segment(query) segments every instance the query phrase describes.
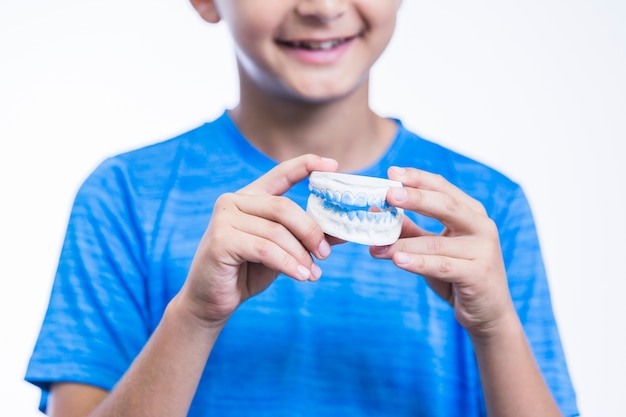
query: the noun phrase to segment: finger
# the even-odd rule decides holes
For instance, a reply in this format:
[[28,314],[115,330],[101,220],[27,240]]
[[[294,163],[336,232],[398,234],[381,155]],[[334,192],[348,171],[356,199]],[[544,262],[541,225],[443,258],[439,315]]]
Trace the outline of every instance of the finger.
[[388,175],[390,179],[402,182],[406,186],[414,188],[432,191],[437,191],[450,196],[466,205],[481,214],[486,214],[486,210],[480,202],[466,194],[466,193],[446,180],[443,176],[412,168],[390,167],[388,171]]
[[[227,264],[234,266],[240,265],[245,262],[262,264],[271,269],[283,273],[299,280],[316,279],[321,275],[321,270],[314,263],[309,251],[305,249],[300,241],[283,225],[272,220],[247,213],[241,210],[242,201],[250,203],[254,200],[260,208],[269,204],[258,203],[259,200],[289,200],[281,197],[263,196],[242,196],[230,193],[222,195],[216,203],[216,213],[209,229],[213,237],[212,241],[217,242],[213,247],[218,259],[222,259]],[[218,221],[219,217],[224,220]]]
[[438,220],[445,226],[450,229],[449,234],[454,235],[455,231],[466,232],[475,232],[482,229],[485,225],[486,215],[477,212],[465,204],[463,201],[443,192],[420,189],[408,187],[391,187],[387,194],[387,200],[391,205],[409,210]]
[[[319,259],[324,259],[330,255],[330,246],[321,227],[294,202],[285,197],[241,195],[236,197],[235,203],[238,209],[252,218],[248,220],[250,234],[255,229],[260,229],[254,234],[261,234],[264,238],[269,239],[282,245],[286,242],[297,242],[301,251],[311,252]],[[284,249],[295,251],[297,249],[292,246]],[[267,219],[269,222],[262,221]]]
[[[452,283],[428,276],[424,273],[419,273],[414,270],[411,272],[415,272],[423,277],[434,292],[449,303],[452,304]],[[393,254],[398,252],[393,250],[390,246],[386,247],[370,247],[370,252],[375,258],[384,259],[393,259]],[[408,267],[404,267],[400,266],[404,269],[411,271]]]
[[419,254],[411,254],[404,252],[395,252],[391,258],[396,266],[407,271],[430,278],[434,278],[449,283],[456,283],[462,280],[464,276],[471,274],[473,269],[471,261],[463,259],[447,257],[448,256],[439,256]]
[[[218,275],[229,275],[228,270],[232,268],[238,268],[245,263],[263,265],[273,271],[280,272],[300,280],[311,279],[318,279],[321,275],[321,269],[314,263],[310,254],[294,236],[281,225],[270,220],[252,216],[237,209],[236,202],[239,197],[234,194],[224,194],[218,199],[212,220],[207,230],[207,238],[201,242],[212,242],[203,250],[198,252],[209,254],[211,259],[217,260]],[[266,236],[274,236],[275,242]],[[222,267],[226,268],[225,272]]]
[[291,188],[295,184],[303,180],[313,171],[336,171],[338,167],[338,162],[329,158],[324,158],[311,153],[282,162],[257,180],[240,190],[239,193],[260,195],[258,194],[281,195]]
[[409,238],[401,239],[392,245],[389,245],[385,250],[373,251],[374,257],[390,259],[397,253],[401,252],[421,255],[436,256],[461,259],[462,260],[471,260],[476,258],[480,252],[481,249],[479,240],[466,236],[453,238],[437,235],[431,235],[414,238]]
[[[278,255],[282,258],[287,256],[306,268],[310,271],[314,262],[309,252],[295,236],[281,224],[265,219],[250,216],[251,221],[240,222],[233,227],[238,231],[245,233],[246,237],[251,236],[256,239],[262,239],[256,244],[261,245],[262,253],[246,259],[248,262],[260,262],[268,266],[275,266],[276,264],[270,256]],[[286,258],[277,260],[280,262],[287,262],[290,260]]]
[[260,236],[250,234],[242,231],[237,231],[242,233],[237,249],[241,261],[245,261],[253,263],[262,264],[269,268],[299,281],[316,280],[320,278],[322,271],[312,260],[308,254],[300,256],[300,258],[308,258],[308,261],[304,261],[273,241]]

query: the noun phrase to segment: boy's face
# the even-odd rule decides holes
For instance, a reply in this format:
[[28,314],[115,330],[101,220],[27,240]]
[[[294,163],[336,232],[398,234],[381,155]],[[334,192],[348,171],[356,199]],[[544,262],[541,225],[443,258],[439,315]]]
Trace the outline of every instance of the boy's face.
[[252,82],[264,92],[293,99],[315,102],[330,100],[347,94],[362,85],[368,76],[370,68],[386,47],[394,31],[397,12],[402,0],[192,0],[193,4],[205,20],[212,22],[224,20],[230,28],[237,50],[237,56],[242,72],[243,83]]

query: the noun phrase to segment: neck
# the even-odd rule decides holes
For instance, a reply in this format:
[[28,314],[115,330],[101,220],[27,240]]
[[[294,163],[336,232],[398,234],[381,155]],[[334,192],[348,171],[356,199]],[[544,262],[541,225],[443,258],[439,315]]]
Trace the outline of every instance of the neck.
[[359,87],[344,97],[321,103],[311,103],[269,95],[265,92],[256,91],[252,85],[242,85],[241,91],[245,91],[238,106],[231,111],[231,116],[245,137],[259,149],[274,160],[281,161],[308,153],[312,153],[338,160],[340,171],[354,171],[370,165],[380,158],[394,138],[397,127],[394,122],[380,117],[369,108],[367,80]]

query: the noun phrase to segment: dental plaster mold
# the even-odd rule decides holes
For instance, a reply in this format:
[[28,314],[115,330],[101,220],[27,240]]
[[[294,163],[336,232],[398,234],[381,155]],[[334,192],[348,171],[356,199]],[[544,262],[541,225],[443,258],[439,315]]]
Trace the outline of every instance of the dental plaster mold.
[[306,211],[321,227],[326,234],[348,241],[371,246],[381,246],[394,243],[400,235],[404,213],[403,209],[390,206],[386,201],[386,195],[389,187],[403,187],[401,182],[379,178],[337,173],[320,172],[316,171],[311,173],[309,177],[309,185],[310,195],[308,199]]

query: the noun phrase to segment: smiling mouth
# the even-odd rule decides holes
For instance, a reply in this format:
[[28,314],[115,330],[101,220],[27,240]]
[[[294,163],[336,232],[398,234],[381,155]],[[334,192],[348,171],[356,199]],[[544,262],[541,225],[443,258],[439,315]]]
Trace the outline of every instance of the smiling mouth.
[[350,42],[358,37],[358,36],[353,36],[344,38],[329,40],[318,41],[312,40],[300,40],[294,41],[278,39],[276,41],[278,44],[289,48],[300,49],[311,51],[324,51],[331,50],[343,44]]
[[311,193],[307,205],[307,213],[318,223],[325,233],[345,240],[367,245],[386,245],[395,242],[400,235],[404,210],[389,205],[385,200],[387,191],[391,187],[403,186],[400,182],[377,178],[335,173],[313,172],[309,178],[309,188]]

